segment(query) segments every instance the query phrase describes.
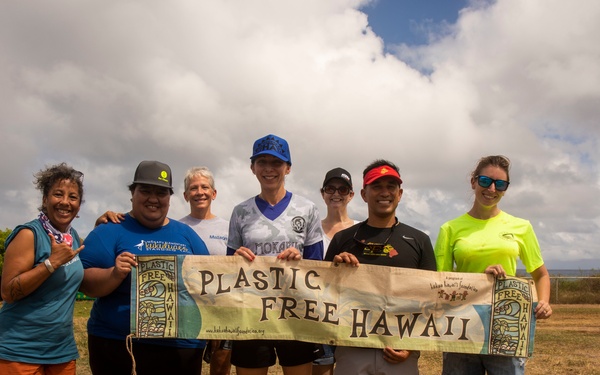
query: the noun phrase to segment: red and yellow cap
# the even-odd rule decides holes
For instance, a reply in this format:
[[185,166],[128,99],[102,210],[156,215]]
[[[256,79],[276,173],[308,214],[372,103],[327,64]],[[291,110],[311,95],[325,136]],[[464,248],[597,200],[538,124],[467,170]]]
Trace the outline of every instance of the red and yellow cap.
[[402,180],[398,172],[393,168],[387,165],[382,165],[384,166],[379,166],[372,169],[367,172],[364,177],[363,182],[363,187],[364,187],[374,182],[380,178],[388,176],[393,178],[397,180],[402,185]]

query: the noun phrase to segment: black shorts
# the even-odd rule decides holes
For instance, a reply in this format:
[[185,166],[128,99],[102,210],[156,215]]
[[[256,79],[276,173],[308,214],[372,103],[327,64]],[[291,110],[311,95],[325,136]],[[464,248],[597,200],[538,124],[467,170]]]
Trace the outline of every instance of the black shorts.
[[280,366],[295,366],[310,363],[315,359],[315,344],[298,341],[282,340],[242,340],[232,342],[232,348],[231,363],[236,366],[244,368],[261,368],[275,365],[277,358]]
[[[181,348],[155,345],[134,341],[132,347],[136,363],[136,371],[138,375],[165,374],[200,375],[202,368],[202,353],[205,348]],[[126,341],[109,339],[88,334],[89,362],[93,375],[131,375],[133,364],[132,359],[127,349]]]

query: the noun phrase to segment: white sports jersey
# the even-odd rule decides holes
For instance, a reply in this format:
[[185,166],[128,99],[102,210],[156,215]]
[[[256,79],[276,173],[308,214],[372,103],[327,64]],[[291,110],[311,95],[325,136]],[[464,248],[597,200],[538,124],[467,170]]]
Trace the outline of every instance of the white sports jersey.
[[253,197],[237,205],[232,212],[229,228],[228,248],[237,249],[242,246],[249,248],[258,256],[276,256],[287,248],[292,247],[296,248],[304,255],[303,249],[322,240],[323,236],[317,208],[315,204],[306,198],[292,194],[290,202],[285,209],[275,220],[271,220],[264,216],[257,206]]

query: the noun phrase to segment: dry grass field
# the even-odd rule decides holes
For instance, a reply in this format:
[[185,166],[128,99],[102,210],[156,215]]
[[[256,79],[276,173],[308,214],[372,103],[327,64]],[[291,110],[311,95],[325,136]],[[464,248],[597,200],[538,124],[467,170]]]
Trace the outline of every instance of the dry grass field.
[[[600,320],[600,304],[593,305],[553,305],[554,313],[551,319],[544,321],[538,321],[535,340],[535,349],[534,356],[527,362],[526,374],[533,375],[565,374],[574,375],[582,374],[589,375],[600,375]],[[78,363],[78,375],[91,375],[87,360],[86,323],[92,303],[88,301],[79,301],[76,308],[75,319],[75,334],[80,350],[81,357]],[[423,352],[420,362],[421,375],[439,375],[441,371],[441,353],[429,352]],[[282,374],[281,369],[275,365],[270,372],[271,375]],[[204,366],[203,373],[208,374],[208,367]],[[236,374],[234,369],[231,374]]]

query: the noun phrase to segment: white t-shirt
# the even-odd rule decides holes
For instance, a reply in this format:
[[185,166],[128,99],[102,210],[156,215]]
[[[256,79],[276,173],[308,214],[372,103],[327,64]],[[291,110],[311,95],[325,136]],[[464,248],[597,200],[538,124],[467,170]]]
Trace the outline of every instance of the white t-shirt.
[[229,225],[227,220],[217,217],[210,219],[198,219],[188,215],[178,220],[181,222],[190,226],[199,236],[205,243],[209,251],[210,255],[227,255],[227,245]]

